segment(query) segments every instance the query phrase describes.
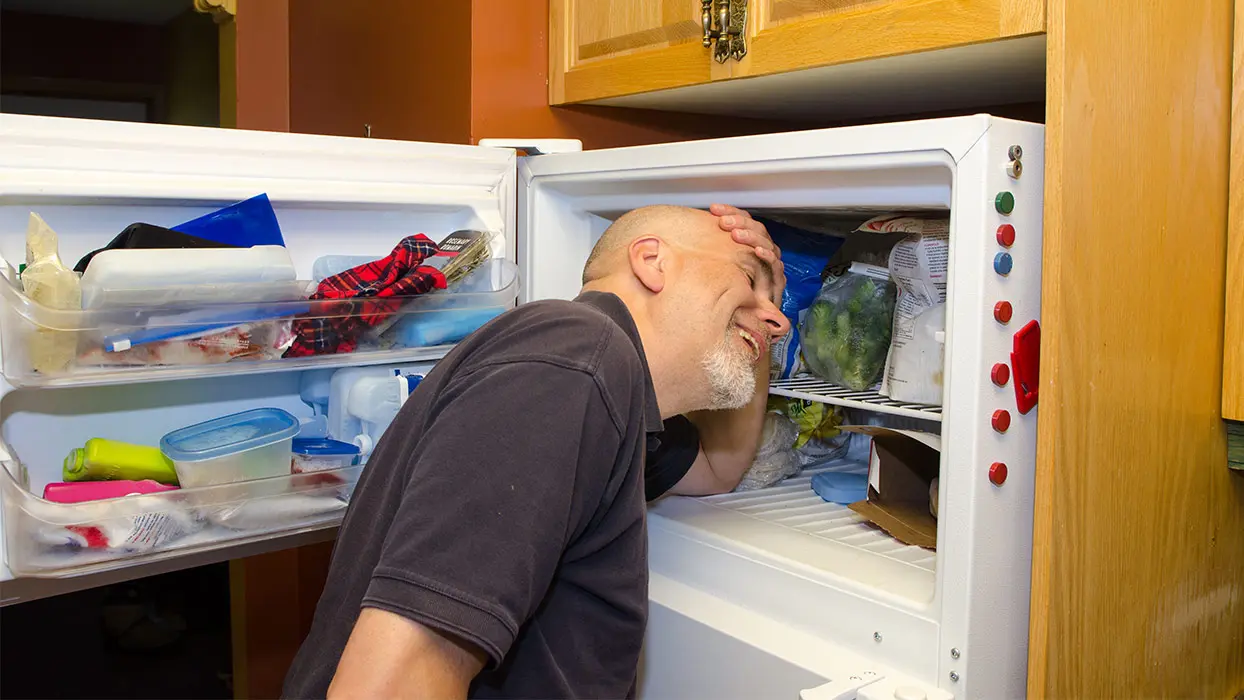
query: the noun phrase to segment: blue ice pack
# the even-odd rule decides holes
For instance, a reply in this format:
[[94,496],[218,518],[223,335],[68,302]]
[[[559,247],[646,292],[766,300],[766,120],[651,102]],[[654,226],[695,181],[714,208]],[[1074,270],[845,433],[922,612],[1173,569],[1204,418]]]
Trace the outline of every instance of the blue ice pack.
[[824,501],[845,505],[864,500],[867,496],[868,478],[866,474],[837,472],[823,472],[813,476],[811,480],[811,487]]
[[407,347],[428,347],[454,343],[463,339],[506,310],[506,307],[497,307],[469,309],[453,309],[423,312],[409,314],[395,325],[393,330],[395,342],[399,345]]

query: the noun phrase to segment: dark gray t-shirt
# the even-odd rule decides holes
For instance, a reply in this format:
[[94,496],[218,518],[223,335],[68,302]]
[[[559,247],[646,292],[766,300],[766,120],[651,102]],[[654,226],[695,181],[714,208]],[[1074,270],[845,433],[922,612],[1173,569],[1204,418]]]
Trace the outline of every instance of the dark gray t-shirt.
[[[328,579],[309,635],[288,673],[283,694],[290,697],[324,697],[361,607],[371,605],[461,637],[488,653],[488,663],[471,688],[471,697],[612,698],[632,696],[647,614],[647,547],[645,523],[645,450],[663,425],[639,336],[628,310],[615,295],[588,292],[575,301],[535,301],[503,314],[459,345],[421,383],[382,438],[363,472],[338,537]],[[687,471],[687,450],[677,451],[647,485],[647,497],[669,488]]]

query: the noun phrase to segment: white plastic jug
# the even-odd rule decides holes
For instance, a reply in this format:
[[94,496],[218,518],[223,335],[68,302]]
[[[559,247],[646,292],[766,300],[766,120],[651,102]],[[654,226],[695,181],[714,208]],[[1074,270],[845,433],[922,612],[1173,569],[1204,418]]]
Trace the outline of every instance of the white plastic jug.
[[330,382],[328,412],[329,434],[334,439],[357,445],[360,449],[360,459],[365,461],[412,391],[433,367],[433,363],[418,363],[398,366],[351,368],[336,371]]

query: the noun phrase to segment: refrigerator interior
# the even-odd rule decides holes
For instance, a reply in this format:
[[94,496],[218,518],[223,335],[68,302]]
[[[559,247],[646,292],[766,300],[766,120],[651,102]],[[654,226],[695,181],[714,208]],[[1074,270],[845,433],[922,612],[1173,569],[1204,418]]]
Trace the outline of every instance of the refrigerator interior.
[[[656,645],[663,633],[695,628],[710,636],[733,636],[729,613],[714,618],[714,609],[741,609],[820,641],[836,658],[861,660],[854,669],[886,667],[931,689],[1002,698],[1023,691],[1036,413],[1018,416],[1006,436],[988,429],[990,411],[1017,404],[1014,390],[989,382],[989,367],[1008,359],[1014,333],[1040,314],[1041,126],[976,117],[815,131],[525,159],[519,163],[519,226],[532,229],[517,251],[530,298],[571,298],[578,290],[577,272],[601,232],[622,212],[648,203],[703,207],[724,202],[807,229],[835,229],[889,212],[950,214],[950,231],[943,406],[937,407],[895,403],[870,392],[847,392],[812,378],[774,381],[770,393],[810,398],[848,407],[851,419],[941,435],[937,550],[902,545],[843,506],[826,503],[810,489],[808,473],[760,491],[703,498],[666,497],[649,508],[649,561],[654,580],[674,582],[686,595],[651,589],[655,621],[648,638]],[[650,679],[673,679],[688,671],[679,659],[647,656]],[[982,477],[991,460],[1011,462],[1011,477],[1003,490]],[[852,666],[805,664],[803,670],[838,681]],[[1019,144],[1025,153],[1023,178],[1007,175],[1008,151]],[[773,638],[745,627],[737,632],[747,648],[762,650]],[[1014,305],[1015,323],[997,324],[991,315],[999,298]],[[1007,222],[1021,233],[1010,248],[1001,248],[993,232]],[[646,697],[674,697],[673,686],[645,682]],[[995,211],[998,193],[1014,193],[1014,212]],[[1002,251],[1017,262],[1008,275],[994,270]],[[829,469],[862,469],[858,463],[829,465]],[[710,671],[691,675],[709,681]]]
[[[767,559],[780,568],[816,575],[866,596],[893,601],[912,610],[929,612],[935,604],[937,552],[900,542],[847,507],[825,501],[810,488],[811,476],[823,471],[867,473],[868,441],[859,435],[850,442],[850,452],[841,459],[803,470],[799,474],[764,488],[709,497],[687,498],[667,497],[651,505],[656,530],[686,527]],[[879,426],[942,435],[942,406],[888,400],[873,388],[854,392],[806,375],[772,382],[770,393],[829,402],[845,413],[845,424]],[[746,207],[751,215],[796,226],[805,231],[841,237],[870,235],[851,231],[878,213],[901,211],[932,218],[949,216],[949,209],[927,205],[899,206],[892,207],[819,209],[811,207]],[[594,241],[623,210],[582,212],[584,228],[590,231],[589,240]],[[738,193],[721,193],[721,201],[737,202]],[[656,556],[662,556],[663,545],[657,543]]]
[[[666,498],[652,505],[650,523],[654,536],[652,556],[654,572],[669,566],[681,570],[678,560],[687,552],[669,553],[661,533],[689,533],[714,540],[717,546],[738,549],[781,570],[818,579],[858,595],[900,606],[930,619],[935,616],[937,585],[937,552],[901,543],[844,506],[826,502],[810,489],[810,478],[818,471],[866,472],[867,453],[854,450],[848,457],[762,489],[703,498]],[[709,182],[722,190],[711,192],[688,191],[683,197],[661,194],[666,188],[677,189],[679,184],[664,181],[645,183],[647,188],[626,198],[615,193],[617,183],[597,183],[601,191],[549,198],[549,212],[556,206],[559,223],[544,229],[558,232],[563,250],[577,243],[573,256],[582,259],[610,223],[634,204],[656,201],[702,206],[721,200],[747,209],[752,214],[828,235],[869,235],[849,232],[874,215],[895,211],[932,216],[948,216],[950,195],[950,172],[941,168],[940,184],[934,171],[895,171],[894,189],[883,192],[865,175],[852,185],[867,189],[868,205],[779,207],[766,204],[792,197],[790,175],[776,172],[767,178],[720,178]],[[849,424],[874,425],[941,434],[941,407],[888,401],[873,391],[851,392],[815,379],[799,378],[775,382],[773,392],[828,400],[846,408]],[[551,294],[548,277],[533,272],[535,295]],[[545,236],[534,239],[536,257],[553,245]],[[817,184],[814,175],[798,179],[805,186]],[[783,391],[782,386],[800,387],[798,391]]]

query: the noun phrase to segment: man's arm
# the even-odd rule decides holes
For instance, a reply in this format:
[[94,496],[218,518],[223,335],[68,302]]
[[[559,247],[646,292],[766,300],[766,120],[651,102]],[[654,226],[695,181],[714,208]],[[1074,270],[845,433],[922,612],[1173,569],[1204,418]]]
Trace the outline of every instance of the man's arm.
[[739,409],[695,412],[687,414],[687,418],[696,426],[700,436],[700,451],[686,475],[669,491],[674,494],[698,496],[725,493],[734,489],[753,462],[759,446],[768,397],[769,362],[767,354],[756,365],[756,393],[749,404]]
[[345,648],[328,691],[327,698],[384,698],[395,697],[441,699],[465,698],[471,681],[483,669],[486,655],[476,647],[393,613],[374,608],[363,608]]

